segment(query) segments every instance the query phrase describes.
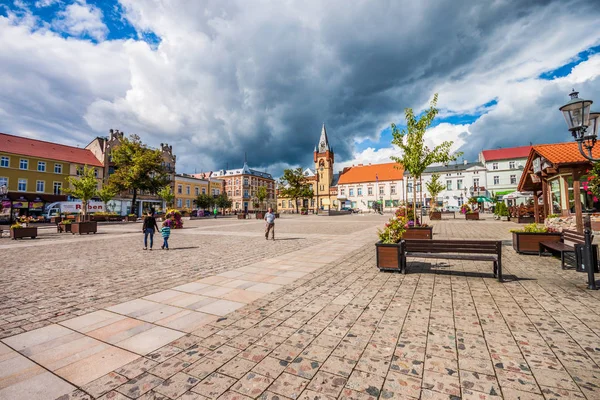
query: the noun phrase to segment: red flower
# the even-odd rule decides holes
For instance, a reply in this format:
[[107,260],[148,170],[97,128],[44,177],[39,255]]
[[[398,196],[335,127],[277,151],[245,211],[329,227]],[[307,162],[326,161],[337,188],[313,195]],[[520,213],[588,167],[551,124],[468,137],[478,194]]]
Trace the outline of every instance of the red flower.
[[593,199],[594,202],[598,202],[598,197],[594,196]]
[[589,181],[591,181],[593,178],[593,176],[588,176],[587,179]]
[[591,195],[594,194],[590,191],[588,191],[587,194]]

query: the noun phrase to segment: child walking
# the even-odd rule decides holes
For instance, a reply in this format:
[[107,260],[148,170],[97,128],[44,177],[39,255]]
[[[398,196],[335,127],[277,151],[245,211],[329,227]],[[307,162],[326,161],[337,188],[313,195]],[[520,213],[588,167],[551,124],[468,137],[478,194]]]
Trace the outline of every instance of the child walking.
[[165,220],[162,224],[161,232],[163,239],[163,244],[160,249],[164,249],[169,250],[168,243],[168,238],[169,240],[171,230],[170,225],[170,220]]

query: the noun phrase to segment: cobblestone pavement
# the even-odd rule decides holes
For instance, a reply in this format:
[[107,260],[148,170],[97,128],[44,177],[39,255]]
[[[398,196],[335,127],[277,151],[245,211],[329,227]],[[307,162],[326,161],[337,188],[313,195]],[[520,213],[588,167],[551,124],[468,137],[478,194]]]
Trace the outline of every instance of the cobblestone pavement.
[[[555,258],[517,255],[507,243],[503,250],[503,270],[508,281],[502,284],[491,278],[491,263],[453,260],[409,263],[407,275],[380,272],[375,268],[374,226],[385,218],[364,216],[360,227],[343,227],[351,217],[325,218],[332,223],[320,224],[313,233],[305,225],[313,220],[290,220],[304,236],[289,227],[280,229],[296,244],[300,235],[305,246],[276,249],[256,260],[246,259],[214,271],[201,273],[135,294],[97,303],[94,310],[103,310],[3,339],[0,349],[0,398],[121,399],[334,399],[537,399],[600,399],[600,293],[585,290],[585,275],[562,269]],[[209,241],[218,247],[222,241],[248,243],[237,250],[238,258],[266,242],[246,224],[231,232],[234,222],[223,223],[223,230],[205,224],[180,233],[181,240]],[[437,222],[433,229],[437,237],[510,239],[509,229],[516,225],[494,221],[448,221]],[[104,277],[121,290],[138,286],[136,273],[118,278]],[[112,254],[121,258],[139,239],[122,234],[115,243],[123,242]],[[103,254],[97,250],[113,239],[90,239],[90,249],[76,251],[89,263],[88,251]],[[136,252],[115,270],[131,270],[133,264],[148,261]],[[43,250],[43,245],[19,249],[13,259]],[[207,319],[193,320],[199,313],[193,309],[212,315]],[[116,303],[153,293],[145,299]],[[47,290],[32,284],[27,290]]]

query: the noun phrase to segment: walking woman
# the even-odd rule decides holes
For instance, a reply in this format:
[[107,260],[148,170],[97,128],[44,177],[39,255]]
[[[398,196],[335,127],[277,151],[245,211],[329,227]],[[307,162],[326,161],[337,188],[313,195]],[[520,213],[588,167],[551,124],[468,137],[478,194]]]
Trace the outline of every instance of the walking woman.
[[144,250],[148,250],[148,235],[150,238],[150,250],[152,250],[153,244],[153,238],[155,231],[159,231],[159,227],[157,225],[156,220],[154,216],[152,211],[148,211],[147,215],[144,219],[143,225],[144,241]]

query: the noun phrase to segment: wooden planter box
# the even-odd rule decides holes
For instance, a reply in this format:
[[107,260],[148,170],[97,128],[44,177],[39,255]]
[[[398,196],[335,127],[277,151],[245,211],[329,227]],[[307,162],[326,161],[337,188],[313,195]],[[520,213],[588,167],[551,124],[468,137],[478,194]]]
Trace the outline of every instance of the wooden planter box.
[[442,218],[442,213],[440,212],[430,212],[429,215],[430,220],[441,220]]
[[512,237],[513,247],[516,252],[522,254],[539,254],[539,242],[559,242],[561,238],[561,233],[541,233],[519,232],[513,232]]
[[517,217],[517,223],[521,223],[528,224],[535,223],[535,217],[524,216],[521,216]]
[[402,237],[404,239],[432,239],[433,234],[432,231],[433,227],[411,227],[406,230]]
[[261,212],[257,212],[256,215],[256,219],[264,219],[265,213]]
[[10,237],[14,240],[21,238],[29,238],[33,239],[37,237],[37,227],[25,227],[27,228],[22,228],[10,229]]
[[246,219],[246,214],[241,213],[243,214],[238,214],[237,217],[239,219]]
[[72,224],[70,223],[68,224],[60,224],[60,225],[63,230],[63,232],[67,233],[71,233],[71,228]]
[[376,242],[376,253],[377,269],[385,271],[396,271],[401,272],[402,268],[401,267],[402,257],[400,243],[394,244],[384,244],[380,242]]
[[86,222],[80,222],[71,224],[71,233],[74,234],[78,233],[79,235],[86,233],[84,234],[94,233],[94,235],[97,231],[97,222],[95,221],[90,221]]
[[469,213],[465,214],[465,219],[468,220],[479,220],[479,213],[477,212],[475,213]]
[[123,220],[129,222],[135,222],[137,221],[137,217],[135,216],[127,216],[123,217]]

